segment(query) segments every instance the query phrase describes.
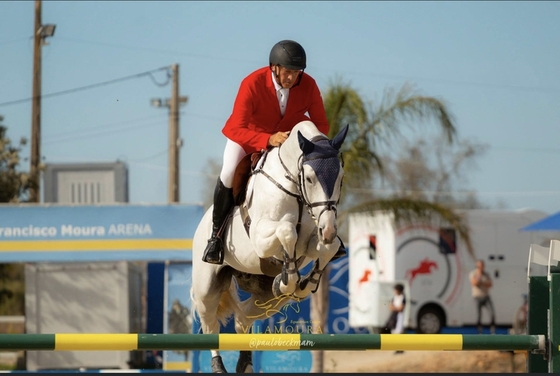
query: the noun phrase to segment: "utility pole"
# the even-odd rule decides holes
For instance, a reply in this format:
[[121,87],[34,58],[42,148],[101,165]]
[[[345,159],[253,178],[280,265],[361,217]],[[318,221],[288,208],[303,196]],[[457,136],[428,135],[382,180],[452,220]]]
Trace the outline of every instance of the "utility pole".
[[172,83],[171,98],[165,100],[159,99],[152,99],[151,104],[155,107],[160,107],[164,106],[169,108],[169,138],[168,142],[169,148],[169,163],[168,202],[171,203],[179,202],[179,154],[179,150],[182,146],[183,142],[179,135],[179,110],[180,106],[186,103],[188,99],[186,96],[179,96],[179,68],[178,64],[171,65]]
[[29,202],[40,202],[40,192],[39,171],[38,166],[40,162],[40,141],[41,137],[40,120],[41,113],[40,109],[41,103],[41,39],[39,29],[41,25],[41,0],[35,0],[34,43],[33,83],[32,94],[32,120],[30,172],[32,183],[30,189]]
[[40,148],[41,138],[41,82],[42,46],[46,43],[44,38],[54,36],[55,25],[50,24],[46,25],[42,25],[41,16],[41,0],[35,0],[34,42],[33,82],[32,95],[32,114],[31,147],[30,170],[31,183],[29,201],[39,203],[40,201],[40,175],[39,166],[41,159],[41,152]]
[[180,145],[179,132],[179,103],[179,69],[177,64],[172,64],[172,92],[169,109],[169,173],[168,196],[168,202],[179,202],[179,149]]

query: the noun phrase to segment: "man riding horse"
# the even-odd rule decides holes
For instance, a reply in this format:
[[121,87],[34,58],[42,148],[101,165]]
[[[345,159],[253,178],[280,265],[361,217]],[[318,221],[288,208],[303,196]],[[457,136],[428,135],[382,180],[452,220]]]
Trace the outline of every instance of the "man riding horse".
[[[329,127],[320,91],[314,79],[304,71],[306,67],[306,52],[300,44],[291,40],[282,40],[274,45],[270,53],[268,66],[258,69],[250,74],[242,81],[230,116],[222,130],[227,139],[223,157],[222,168],[214,191],[212,219],[212,233],[202,258],[205,262],[213,264],[222,264],[224,259],[222,235],[226,220],[234,205],[233,185],[235,170],[240,161],[248,154],[279,146],[285,141],[294,126],[303,120],[311,120],[323,134],[328,135]],[[347,253],[341,240],[340,247],[332,260],[342,257]]]

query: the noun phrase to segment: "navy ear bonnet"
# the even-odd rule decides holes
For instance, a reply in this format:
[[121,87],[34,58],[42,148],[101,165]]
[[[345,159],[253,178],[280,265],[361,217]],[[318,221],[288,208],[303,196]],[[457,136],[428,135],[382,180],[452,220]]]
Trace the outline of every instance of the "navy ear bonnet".
[[313,143],[314,146],[312,151],[303,156],[303,163],[311,167],[314,171],[327,197],[331,197],[334,191],[336,181],[339,175],[341,165],[338,157],[339,151],[332,146],[328,139],[322,139]]

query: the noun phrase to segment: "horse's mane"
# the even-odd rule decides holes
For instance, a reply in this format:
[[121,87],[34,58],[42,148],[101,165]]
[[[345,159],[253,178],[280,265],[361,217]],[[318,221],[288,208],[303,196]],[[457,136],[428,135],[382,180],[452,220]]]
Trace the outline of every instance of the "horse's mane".
[[301,155],[301,150],[299,146],[298,131],[307,139],[310,140],[316,139],[318,137],[325,138],[326,140],[326,135],[320,132],[313,122],[308,120],[297,123],[291,131],[289,136],[281,147],[289,150],[285,155],[292,154],[290,155],[296,156]]
[[307,120],[298,123],[294,127],[290,133],[290,136],[295,138],[297,141],[297,132],[300,131],[304,137],[310,140],[318,135],[322,135],[326,137],[326,135],[323,135],[312,121]]

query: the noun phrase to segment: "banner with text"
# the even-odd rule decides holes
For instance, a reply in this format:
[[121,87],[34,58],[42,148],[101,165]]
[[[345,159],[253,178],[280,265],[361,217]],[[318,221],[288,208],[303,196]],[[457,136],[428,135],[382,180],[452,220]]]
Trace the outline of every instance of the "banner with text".
[[204,213],[202,205],[185,204],[155,205],[125,205],[89,206],[71,206],[53,205],[37,206],[15,205],[0,206],[0,263],[31,262],[73,262],[96,261],[172,261],[191,260],[192,237]]

